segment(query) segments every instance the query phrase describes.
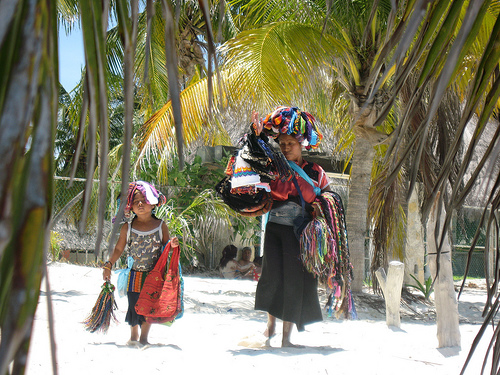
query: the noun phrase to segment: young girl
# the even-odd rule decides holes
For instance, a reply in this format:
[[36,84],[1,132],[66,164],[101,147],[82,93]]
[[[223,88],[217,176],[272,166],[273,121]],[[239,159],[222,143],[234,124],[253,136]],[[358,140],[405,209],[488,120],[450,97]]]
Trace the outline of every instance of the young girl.
[[[155,207],[165,203],[166,198],[150,184],[141,180],[130,183],[127,195],[127,203],[125,209],[125,216],[130,217],[132,211],[135,215],[130,224],[126,222],[121,228],[119,237],[112,254],[108,261],[104,263],[103,272],[103,280],[110,280],[111,270],[114,264],[121,256],[127,244],[129,254],[135,260],[130,272],[127,293],[129,305],[125,320],[131,327],[131,336],[128,344],[133,345],[137,343],[144,345],[148,344],[148,336],[151,324],[146,322],[144,316],[136,314],[135,307],[144,281],[148,272],[152,270],[161,253],[163,247],[170,238],[167,224],[154,216],[153,211]],[[170,246],[177,247],[179,243],[177,237],[172,237]]]

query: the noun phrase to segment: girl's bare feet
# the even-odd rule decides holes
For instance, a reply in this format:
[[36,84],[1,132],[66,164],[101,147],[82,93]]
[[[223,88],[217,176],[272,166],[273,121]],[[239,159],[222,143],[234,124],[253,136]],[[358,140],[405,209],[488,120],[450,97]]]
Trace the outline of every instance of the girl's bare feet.
[[149,323],[143,322],[141,326],[141,333],[139,341],[142,345],[149,345],[148,339],[148,335],[151,327],[151,324]]
[[131,336],[129,342],[138,342],[139,340],[139,326],[137,325],[131,327]]
[[285,348],[296,348],[301,349],[306,347],[302,345],[293,344],[288,340],[282,340],[282,347]]

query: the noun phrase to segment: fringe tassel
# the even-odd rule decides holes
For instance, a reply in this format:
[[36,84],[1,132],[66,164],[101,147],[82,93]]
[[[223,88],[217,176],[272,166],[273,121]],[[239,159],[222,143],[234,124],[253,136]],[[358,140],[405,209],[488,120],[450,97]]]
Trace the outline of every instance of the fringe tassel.
[[333,192],[323,192],[313,204],[320,210],[321,214],[309,223],[304,230],[300,238],[301,254],[302,261],[306,270],[314,274],[322,281],[326,283],[331,290],[325,308],[331,317],[335,311],[336,318],[343,317],[356,320],[357,316],[351,291],[351,285],[353,274],[348,245],[345,213],[340,195]]
[[92,333],[99,331],[102,333],[107,333],[111,320],[115,322],[117,321],[114,311],[117,307],[114,295],[115,286],[108,281],[107,281],[101,286],[101,291],[93,308],[89,316],[85,319],[83,323],[85,326],[86,330]]

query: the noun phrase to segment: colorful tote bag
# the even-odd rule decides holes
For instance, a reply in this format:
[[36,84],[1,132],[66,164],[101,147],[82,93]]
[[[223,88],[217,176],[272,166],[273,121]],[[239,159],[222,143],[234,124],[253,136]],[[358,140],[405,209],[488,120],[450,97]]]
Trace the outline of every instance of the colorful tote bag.
[[[135,307],[136,312],[140,315],[144,315],[147,323],[161,323],[172,322],[174,319],[179,318],[183,308],[183,295],[182,280],[179,261],[180,255],[180,247],[171,248],[170,241],[165,247],[153,270],[147,276]],[[168,261],[169,253],[171,253],[170,261]]]

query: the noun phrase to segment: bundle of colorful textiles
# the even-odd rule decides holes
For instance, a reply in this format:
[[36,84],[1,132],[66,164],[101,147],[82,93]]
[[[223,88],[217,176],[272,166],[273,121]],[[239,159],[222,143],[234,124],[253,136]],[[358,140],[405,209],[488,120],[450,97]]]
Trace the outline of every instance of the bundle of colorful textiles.
[[271,180],[279,179],[284,182],[290,180],[293,176],[292,172],[282,153],[273,149],[269,144],[269,140],[266,134],[260,133],[258,136],[255,132],[252,126],[250,128],[250,132],[244,135],[239,143],[241,148],[239,152],[240,157],[246,161],[251,166],[252,170],[260,176],[264,181],[268,182]]
[[107,281],[101,286],[101,291],[95,304],[90,314],[83,322],[87,331],[93,333],[97,331],[104,333],[106,333],[109,328],[112,319],[115,323],[117,320],[115,316],[114,311],[117,307],[114,295],[115,286],[108,281]]
[[327,308],[330,316],[335,310],[337,317],[343,315],[347,318],[356,319],[356,314],[351,289],[351,283],[353,276],[352,266],[349,259],[349,252],[345,214],[341,198],[336,192],[323,192],[313,203],[321,213],[307,225],[302,234],[300,240],[302,262],[307,270],[316,275],[319,279],[327,284],[331,291],[327,304]]
[[294,136],[307,150],[318,147],[323,137],[315,125],[315,118],[309,113],[300,110],[296,107],[290,107],[280,106],[274,111],[270,113],[262,120],[263,128],[263,132],[267,134],[270,138],[276,139],[281,134],[286,134]]
[[269,182],[276,179],[287,181],[293,177],[293,173],[288,163],[281,152],[273,149],[268,143],[269,139],[264,133],[257,133],[252,125],[249,132],[240,139],[240,149],[230,159],[226,168],[226,176],[215,186],[215,190],[227,205],[244,216],[257,216],[265,214],[271,209],[272,201]]

